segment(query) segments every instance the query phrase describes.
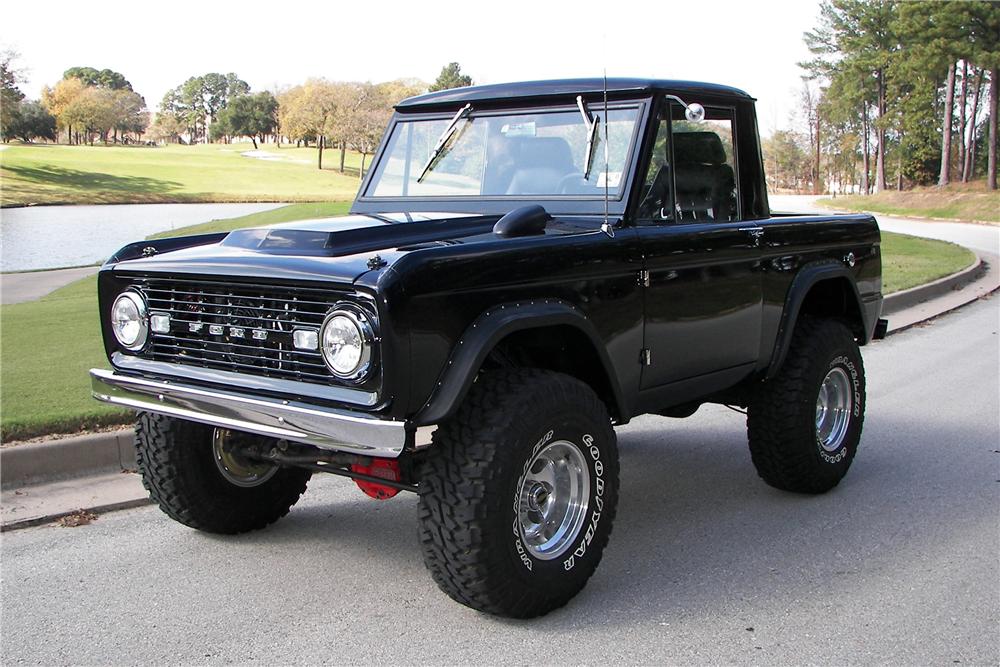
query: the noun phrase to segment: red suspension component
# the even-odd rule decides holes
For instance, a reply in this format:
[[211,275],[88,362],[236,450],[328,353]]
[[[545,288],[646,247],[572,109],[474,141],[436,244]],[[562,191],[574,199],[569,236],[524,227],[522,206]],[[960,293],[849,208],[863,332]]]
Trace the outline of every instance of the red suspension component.
[[[396,459],[375,458],[370,466],[351,465],[352,472],[377,477],[391,481],[397,482],[401,481],[401,476],[399,463]],[[378,500],[390,499],[399,493],[399,489],[364,480],[354,479],[357,486],[367,495]]]

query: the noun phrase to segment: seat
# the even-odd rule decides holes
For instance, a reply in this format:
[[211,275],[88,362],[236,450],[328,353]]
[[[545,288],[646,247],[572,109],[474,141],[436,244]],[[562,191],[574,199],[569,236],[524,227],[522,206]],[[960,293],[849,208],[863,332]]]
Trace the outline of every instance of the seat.
[[703,131],[699,132],[681,132],[673,135],[675,168],[676,199],[680,220],[704,220],[727,221],[734,219],[735,211],[735,183],[733,170],[726,162],[726,154],[721,138],[714,132]]
[[[492,161],[497,167],[492,171],[488,168],[483,187],[487,194],[500,193],[511,195],[532,194],[556,194],[564,177],[577,171],[572,159],[571,149],[567,141],[559,137],[512,137],[503,139],[496,151],[496,156]],[[509,181],[503,184],[507,177],[506,170],[509,174]]]

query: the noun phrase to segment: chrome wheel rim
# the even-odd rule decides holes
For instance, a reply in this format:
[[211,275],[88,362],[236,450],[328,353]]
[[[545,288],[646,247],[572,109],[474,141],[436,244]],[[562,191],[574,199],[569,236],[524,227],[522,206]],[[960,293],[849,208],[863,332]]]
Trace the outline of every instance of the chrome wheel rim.
[[523,543],[528,552],[540,560],[554,559],[566,551],[576,539],[587,516],[590,492],[590,474],[586,459],[580,449],[568,441],[555,441],[542,448],[531,460],[518,490],[518,522]]
[[232,435],[228,429],[214,428],[212,440],[213,457],[219,471],[227,481],[237,486],[247,488],[257,486],[266,482],[275,475],[280,467],[274,464],[249,460],[234,453],[230,442]]
[[817,441],[825,451],[832,452],[841,447],[850,423],[852,403],[851,382],[845,370],[837,366],[828,372],[821,385],[816,404],[816,427]]

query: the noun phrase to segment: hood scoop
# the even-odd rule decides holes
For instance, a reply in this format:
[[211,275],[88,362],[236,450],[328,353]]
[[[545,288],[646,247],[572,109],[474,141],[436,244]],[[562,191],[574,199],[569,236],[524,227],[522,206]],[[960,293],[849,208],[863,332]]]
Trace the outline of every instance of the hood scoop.
[[552,218],[541,205],[528,205],[512,210],[497,221],[493,228],[493,232],[500,237],[518,237],[532,235],[543,234],[547,224]]
[[221,246],[249,250],[273,255],[342,256],[390,249],[424,242],[458,239],[488,232],[494,220],[476,216],[396,223],[395,221],[372,216],[350,216],[326,221],[307,221],[272,227],[243,229],[230,232],[222,242]]

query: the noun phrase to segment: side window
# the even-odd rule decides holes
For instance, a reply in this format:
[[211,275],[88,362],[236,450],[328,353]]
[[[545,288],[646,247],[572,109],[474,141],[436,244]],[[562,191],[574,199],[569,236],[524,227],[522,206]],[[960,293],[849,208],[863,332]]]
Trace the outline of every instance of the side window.
[[734,121],[732,109],[706,107],[705,121],[695,123],[685,120],[683,109],[677,105],[671,105],[673,148],[676,196],[676,218],[682,221],[734,221],[739,219],[738,199],[734,145]]
[[673,187],[673,176],[670,170],[670,148],[669,144],[670,124],[664,110],[657,122],[658,126],[649,166],[643,183],[637,217],[642,220],[660,221],[673,219],[671,188]]

